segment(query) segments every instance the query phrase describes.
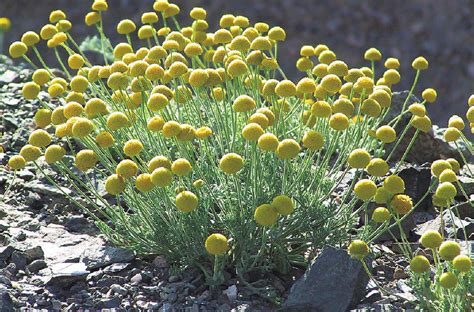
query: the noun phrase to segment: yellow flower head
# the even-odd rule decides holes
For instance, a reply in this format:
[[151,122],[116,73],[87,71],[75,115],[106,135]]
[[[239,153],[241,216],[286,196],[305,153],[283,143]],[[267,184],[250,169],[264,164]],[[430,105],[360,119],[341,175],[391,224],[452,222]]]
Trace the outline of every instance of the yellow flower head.
[[206,239],[205,244],[205,248],[208,253],[215,256],[219,256],[224,255],[227,251],[229,247],[227,238],[223,235],[218,233],[213,233],[215,234],[212,234]]

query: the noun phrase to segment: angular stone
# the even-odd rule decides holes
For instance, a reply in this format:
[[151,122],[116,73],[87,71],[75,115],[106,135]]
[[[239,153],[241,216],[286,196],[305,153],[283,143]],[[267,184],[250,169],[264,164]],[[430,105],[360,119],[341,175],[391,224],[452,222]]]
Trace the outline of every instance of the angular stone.
[[310,266],[302,277],[296,281],[292,288],[287,300],[283,305],[283,310],[288,311],[346,311],[352,306],[356,305],[364,296],[366,286],[369,279],[360,261],[355,260],[350,257],[345,250],[337,249],[330,247],[325,247],[321,253]]
[[11,312],[15,311],[15,308],[13,304],[13,301],[9,293],[8,294],[8,290],[2,287],[1,289],[0,287],[0,311],[8,312],[12,311]]
[[8,245],[9,246],[1,247],[0,248],[0,261],[4,261],[8,260],[11,256],[12,254],[15,250],[12,246]]
[[88,270],[92,270],[104,267],[114,263],[125,263],[133,260],[135,256],[133,252],[128,250],[110,246],[93,246],[96,247],[86,250],[84,255],[82,256],[81,261],[86,264]]
[[47,267],[47,263],[43,260],[39,259],[40,260],[35,260],[28,265],[27,268],[30,273],[36,273],[43,269]]
[[27,258],[27,260],[29,263],[35,260],[44,258],[44,252],[41,246],[36,246],[25,250],[25,255]]
[[51,275],[47,280],[46,284],[50,286],[67,287],[80,280],[85,280],[89,272],[86,267],[85,263],[59,263],[51,266]]

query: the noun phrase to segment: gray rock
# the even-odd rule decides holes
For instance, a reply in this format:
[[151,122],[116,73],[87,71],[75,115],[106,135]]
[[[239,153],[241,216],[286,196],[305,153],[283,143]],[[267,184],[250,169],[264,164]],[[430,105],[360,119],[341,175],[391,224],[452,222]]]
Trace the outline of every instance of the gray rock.
[[81,233],[83,232],[90,227],[90,223],[87,219],[82,216],[73,216],[69,217],[67,222],[63,225],[68,231]]
[[27,268],[30,273],[36,273],[45,268],[47,268],[47,264],[44,260],[38,259],[40,260],[35,260],[28,265]]
[[0,220],[0,232],[3,232],[8,230],[10,226],[9,225],[6,221],[2,220]]
[[15,264],[17,269],[20,270],[24,270],[26,267],[27,263],[27,259],[24,253],[20,251],[16,250],[12,253],[12,255],[10,261]]
[[292,288],[287,300],[283,305],[284,311],[346,311],[352,306],[358,303],[364,296],[366,286],[369,279],[360,261],[355,260],[350,257],[345,250],[337,249],[330,247],[325,247],[321,253],[310,266],[302,277],[296,281]]
[[110,290],[114,293],[117,294],[124,296],[127,294],[128,290],[125,288],[117,284],[114,284],[110,286]]
[[14,307],[12,298],[11,298],[9,293],[8,293],[7,289],[1,288],[0,289],[0,311],[5,312],[15,311],[15,307]]
[[169,266],[165,257],[161,256],[156,256],[152,263],[156,268],[165,268],[169,267]]
[[86,264],[88,270],[92,270],[104,267],[114,263],[125,263],[133,260],[135,256],[133,252],[128,250],[110,246],[93,246],[96,247],[86,250],[84,255],[81,257],[81,261]]
[[96,303],[97,308],[104,309],[112,309],[117,308],[119,307],[121,303],[121,299],[117,297],[112,297],[114,298],[106,298],[100,299],[100,301]]
[[36,246],[25,250],[25,255],[26,257],[28,262],[31,262],[38,259],[43,259],[44,257],[44,252],[41,246]]
[[164,303],[162,307],[161,307],[159,311],[162,312],[171,312],[173,309],[173,305],[169,303]]
[[104,268],[103,271],[105,273],[116,273],[124,270],[130,266],[130,263],[114,263]]
[[86,267],[85,263],[60,263],[54,264],[51,268],[51,274],[46,282],[47,285],[52,286],[63,287],[67,287],[80,280],[85,280],[89,272]]
[[15,250],[12,246],[8,245],[9,246],[1,247],[0,248],[0,261],[6,261],[10,258],[12,254]]
[[227,289],[223,291],[223,295],[224,293],[230,301],[235,301],[237,298],[238,290],[237,292],[237,287],[236,285],[232,285],[227,288]]

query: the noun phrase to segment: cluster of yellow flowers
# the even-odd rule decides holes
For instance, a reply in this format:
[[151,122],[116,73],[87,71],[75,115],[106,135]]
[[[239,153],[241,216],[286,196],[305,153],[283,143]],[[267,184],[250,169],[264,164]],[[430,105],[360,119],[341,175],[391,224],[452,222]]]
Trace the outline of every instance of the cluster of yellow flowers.
[[[392,87],[400,82],[399,61],[394,58],[385,59],[382,77],[376,78],[376,66],[382,59],[381,52],[372,47],[363,55],[371,67],[351,68],[324,44],[303,46],[295,66],[306,75],[296,83],[287,79],[277,60],[277,45],[286,39],[285,30],[260,22],[253,24],[244,16],[222,15],[217,31],[210,32],[205,9],[195,7],[189,14],[192,20],[191,26],[181,27],[175,17],[181,9],[165,0],[154,1],[153,11],[142,14],[139,28],[132,20],[123,19],[115,30],[126,39],[112,48],[106,39],[102,19],[109,6],[105,0],[95,0],[85,19],[87,25],[98,29],[104,54],[110,52],[115,57],[111,64],[105,57],[102,65],[92,65],[75,42],[70,32],[72,26],[63,11],[51,11],[50,22],[38,32],[28,31],[9,47],[12,58],[22,58],[36,66],[26,55],[32,49],[43,67],[35,70],[31,81],[22,86],[25,99],[38,99],[43,106],[35,115],[36,129],[30,135],[28,144],[9,160],[9,167],[18,171],[31,161],[41,170],[40,157],[61,171],[94,208],[108,217],[116,226],[112,229],[97,219],[98,223],[114,242],[145,252],[167,253],[179,258],[189,257],[200,262],[203,251],[222,258],[230,252],[241,260],[229,257],[245,271],[263,262],[276,263],[276,254],[317,247],[333,231],[323,225],[333,219],[344,220],[338,227],[348,236],[358,211],[363,211],[372,200],[381,206],[373,211],[372,220],[380,225],[377,230],[386,229],[392,216],[398,221],[413,210],[413,201],[405,192],[405,183],[397,174],[398,167],[391,171],[384,149],[390,143],[396,146],[411,126],[416,129],[414,140],[419,132],[431,131],[431,121],[426,112],[426,104],[436,101],[436,91],[428,88],[422,92],[422,102],[408,105],[408,97],[402,108],[402,115],[411,114],[410,122],[400,136],[395,129],[401,116],[391,121],[385,121],[392,99]],[[97,206],[95,199],[102,200],[86,174],[82,178],[74,174],[63,159],[67,153],[73,155],[75,167],[85,173],[92,171],[103,178],[107,192],[124,200],[129,209],[103,202],[105,208]],[[436,200],[451,201],[455,194],[453,175],[440,167],[456,172],[460,166],[453,158],[433,165],[433,171],[442,181],[436,192]],[[44,62],[36,47],[42,40],[54,51],[65,74],[65,78],[54,75]],[[356,208],[356,200],[335,201],[333,193],[351,167],[356,173],[354,183],[344,191],[343,197],[353,195],[364,202],[361,208]],[[349,246],[349,252],[359,259],[370,252],[366,243],[356,240]],[[428,69],[427,59],[418,56],[411,64],[416,74],[411,96],[421,71]],[[56,107],[45,100],[45,92],[62,104]],[[66,65],[57,52],[60,47],[69,54]],[[80,141],[81,151],[74,150],[71,140]],[[131,38],[135,32],[142,46],[138,48]],[[460,120],[449,121],[451,126],[459,130]],[[308,237],[312,237],[314,247],[308,247]],[[315,232],[325,233],[318,242]],[[474,112],[470,108],[468,118],[471,122]],[[328,201],[335,209],[326,209]],[[276,249],[264,253],[261,248]]]

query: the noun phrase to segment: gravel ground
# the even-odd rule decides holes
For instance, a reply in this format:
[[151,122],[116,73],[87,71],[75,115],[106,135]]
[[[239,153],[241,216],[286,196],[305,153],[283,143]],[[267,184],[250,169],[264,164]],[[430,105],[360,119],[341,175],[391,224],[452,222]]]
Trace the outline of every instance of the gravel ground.
[[[402,65],[401,74],[406,77],[398,88],[401,90],[409,88],[414,73],[410,69],[411,60],[419,55],[425,55],[430,61],[430,68],[422,77],[421,87],[433,87],[438,90],[439,100],[430,110],[434,121],[445,127],[450,114],[464,115],[468,97],[474,92],[474,32],[474,0],[427,0],[409,1],[397,0],[387,1],[329,0],[283,0],[261,1],[248,0],[232,1],[210,0],[177,0],[183,12],[188,12],[194,6],[201,6],[207,9],[211,27],[216,27],[218,17],[225,13],[230,13],[246,15],[253,21],[263,21],[284,27],[287,31],[288,39],[282,48],[280,61],[285,70],[294,78],[299,77],[294,68],[301,44],[327,43],[336,53],[351,66],[364,66],[362,55],[366,48],[373,46],[380,48],[384,55],[400,58]],[[9,16],[13,21],[13,30],[5,35],[7,43],[17,40],[24,31],[37,30],[47,21],[50,10],[63,8],[76,26],[74,32],[79,39],[84,38],[91,30],[83,25],[83,17],[88,9],[88,1],[54,0],[1,0],[0,5],[0,15]],[[119,20],[126,17],[139,21],[141,13],[150,9],[152,0],[110,0],[112,9],[107,13],[106,22],[109,35],[116,41],[115,26]],[[180,18],[189,19],[186,13]]]

